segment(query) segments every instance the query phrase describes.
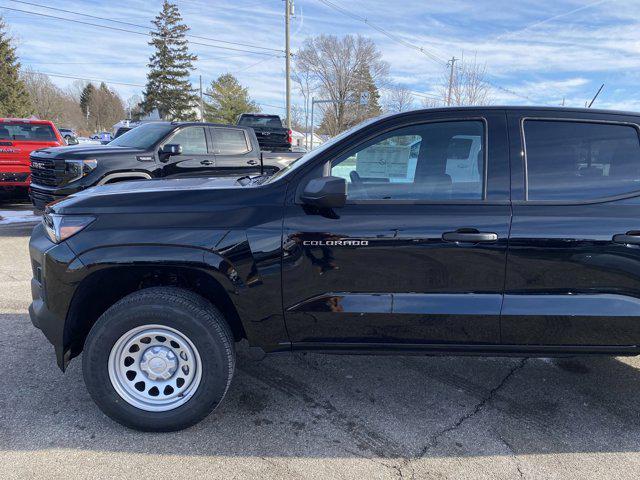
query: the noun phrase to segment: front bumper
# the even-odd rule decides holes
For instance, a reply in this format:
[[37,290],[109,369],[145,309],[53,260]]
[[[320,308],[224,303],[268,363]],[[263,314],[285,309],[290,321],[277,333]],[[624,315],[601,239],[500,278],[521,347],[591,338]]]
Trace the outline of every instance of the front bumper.
[[77,266],[76,256],[66,243],[55,244],[49,240],[44,231],[44,227],[40,224],[34,228],[29,245],[33,276],[31,283],[32,302],[29,308],[30,317],[34,326],[41,330],[55,349],[57,364],[64,371],[70,358],[69,346],[65,338],[65,321],[75,290],[74,272]]
[[0,172],[0,187],[28,187],[30,183],[30,177],[29,173],[23,172]]

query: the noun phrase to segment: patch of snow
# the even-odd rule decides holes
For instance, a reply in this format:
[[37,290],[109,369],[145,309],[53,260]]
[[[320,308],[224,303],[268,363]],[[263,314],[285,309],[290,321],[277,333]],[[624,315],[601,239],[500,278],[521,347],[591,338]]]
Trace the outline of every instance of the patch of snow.
[[36,223],[41,220],[41,216],[34,214],[30,211],[4,211],[0,210],[0,225],[12,224],[21,223]]

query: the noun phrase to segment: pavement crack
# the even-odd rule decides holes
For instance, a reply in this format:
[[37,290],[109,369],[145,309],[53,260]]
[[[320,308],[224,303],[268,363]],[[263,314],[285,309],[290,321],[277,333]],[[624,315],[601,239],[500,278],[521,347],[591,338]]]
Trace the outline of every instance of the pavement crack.
[[506,385],[510,378],[525,366],[528,358],[522,358],[502,379],[499,384],[490,390],[475,406],[471,411],[463,415],[454,423],[435,433],[419,454],[419,458],[425,456],[429,451],[437,446],[441,438],[447,434],[460,428],[465,422],[479,414],[487,405],[491,403],[496,394]]
[[517,455],[514,449],[511,444],[500,435],[496,435],[505,446],[506,446],[509,451],[510,455],[513,459],[516,468],[521,479],[525,479],[526,478],[524,473],[521,468]]

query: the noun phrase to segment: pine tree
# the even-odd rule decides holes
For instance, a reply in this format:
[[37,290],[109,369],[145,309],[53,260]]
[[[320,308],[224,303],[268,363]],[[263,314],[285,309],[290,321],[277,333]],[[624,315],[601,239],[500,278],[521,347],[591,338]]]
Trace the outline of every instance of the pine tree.
[[382,113],[382,109],[380,103],[380,94],[376,85],[371,75],[369,68],[365,67],[359,71],[359,87],[355,93],[356,97],[354,100],[362,102],[359,106],[357,116],[357,122],[363,121],[369,118],[380,116]]
[[207,91],[207,96],[210,100],[205,103],[205,119],[210,122],[235,124],[239,115],[243,113],[254,112],[259,112],[260,108],[255,102],[250,99],[247,88],[243,87],[232,74],[228,73],[220,76],[217,80],[213,81]]
[[96,89],[92,83],[88,83],[84,88],[81,93],[80,98],[80,107],[82,112],[87,119],[90,113],[90,106],[94,100]]
[[149,113],[157,108],[162,118],[174,120],[190,120],[196,117],[194,108],[198,102],[198,98],[189,80],[190,72],[194,70],[193,62],[197,61],[197,56],[189,53],[188,41],[185,37],[190,28],[183,23],[182,18],[176,5],[164,0],[162,10],[153,21],[155,28],[151,33],[153,39],[148,43],[155,48],[155,52],[150,58],[148,66],[150,70],[147,76],[147,83],[144,95],[144,113]]
[[0,116],[13,117],[26,117],[32,113],[31,103],[24,83],[20,77],[20,64],[17,59],[15,48],[12,44],[12,40],[9,36],[6,25],[2,17],[0,17]]

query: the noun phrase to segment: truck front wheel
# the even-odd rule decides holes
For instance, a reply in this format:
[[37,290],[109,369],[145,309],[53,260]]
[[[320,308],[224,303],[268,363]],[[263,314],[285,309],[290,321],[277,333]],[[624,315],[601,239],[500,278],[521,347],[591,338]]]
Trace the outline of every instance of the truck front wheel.
[[129,295],[110,307],[96,322],[86,339],[83,357],[83,372],[86,386],[94,401],[105,414],[127,427],[145,431],[175,431],[194,425],[214,410],[225,396],[233,375],[235,360],[232,334],[221,313],[208,301],[192,292],[172,287],[157,287],[142,290]]

